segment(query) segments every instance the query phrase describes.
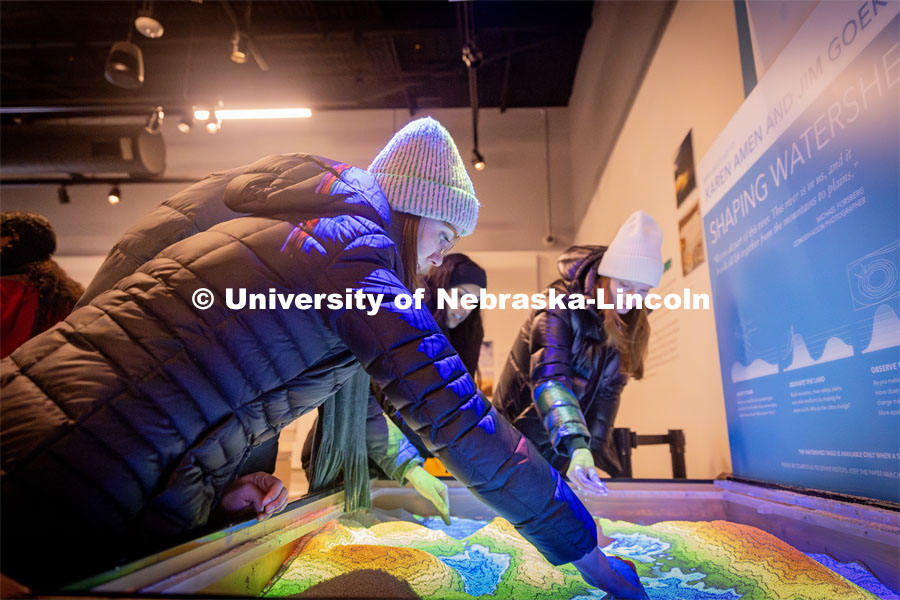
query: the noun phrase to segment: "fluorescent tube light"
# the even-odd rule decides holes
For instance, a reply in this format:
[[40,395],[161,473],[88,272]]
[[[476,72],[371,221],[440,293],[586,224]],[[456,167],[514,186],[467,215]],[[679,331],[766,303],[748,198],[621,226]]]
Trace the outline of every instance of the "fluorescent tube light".
[[[218,109],[214,111],[216,118],[221,120],[250,119],[272,119],[295,118],[307,118],[311,117],[311,110],[308,108],[281,108],[277,109]],[[209,110],[195,110],[194,114],[195,120],[208,120],[210,115]]]

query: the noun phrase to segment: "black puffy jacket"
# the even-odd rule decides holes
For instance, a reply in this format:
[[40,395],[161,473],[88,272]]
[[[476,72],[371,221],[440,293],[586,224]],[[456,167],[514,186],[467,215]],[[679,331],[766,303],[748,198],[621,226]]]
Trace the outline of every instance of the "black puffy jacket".
[[[367,171],[302,155],[275,156],[195,185],[195,202],[167,208],[173,221],[219,211],[223,192],[227,209],[244,215],[206,229],[198,219],[194,235],[173,243],[152,259],[118,257],[141,266],[47,332],[27,342],[0,363],[0,449],[2,496],[3,571],[39,587],[86,575],[125,555],[155,549],[204,524],[253,447],[329,397],[362,366],[387,393],[400,413],[455,476],[514,525],[556,565],[581,557],[596,545],[595,525],[586,510],[539,453],[480,396],[461,362],[426,310],[399,309],[391,302],[397,294],[408,293],[401,282],[402,267],[395,243],[401,238],[384,194]],[[248,293],[343,294],[349,289],[387,295],[377,315],[324,305],[319,309],[232,310],[223,305],[227,288],[246,288]],[[192,302],[199,287],[213,291],[216,305],[201,311]],[[49,569],[41,559],[50,540],[54,553],[66,557]]]
[[[602,315],[593,305],[585,309],[547,309],[534,311],[520,329],[496,388],[493,401],[498,410],[537,446],[545,458],[556,468],[565,471],[571,452],[577,447],[590,447],[596,466],[615,476],[621,475],[621,466],[613,445],[612,432],[622,390],[628,377],[620,372],[618,351],[605,345],[606,337],[602,323]],[[606,248],[598,246],[573,246],[559,258],[558,267],[562,277],[551,284],[558,294],[581,294],[591,297],[598,278],[596,270]],[[560,385],[571,393],[551,394],[543,393],[555,385]]]

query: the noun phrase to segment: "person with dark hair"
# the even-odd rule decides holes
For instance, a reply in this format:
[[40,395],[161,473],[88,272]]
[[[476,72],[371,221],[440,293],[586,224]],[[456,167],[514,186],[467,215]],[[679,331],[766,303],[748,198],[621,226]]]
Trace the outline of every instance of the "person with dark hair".
[[[500,413],[536,445],[546,460],[579,488],[604,496],[608,492],[597,471],[597,466],[615,478],[622,470],[611,436],[622,390],[629,377],[641,379],[650,330],[645,308],[600,309],[590,306],[579,310],[549,308],[532,312],[520,330],[498,383],[493,400]],[[620,228],[609,246],[574,246],[560,257],[558,264],[561,277],[549,286],[560,294],[580,294],[596,299],[598,289],[604,290],[605,303],[613,303],[617,292],[645,296],[651,287],[657,286],[664,269],[661,254],[662,231],[654,219],[640,209],[632,214]]]
[[[620,596],[647,597],[635,573],[622,560],[608,559],[597,547],[596,526],[589,513],[560,477],[482,395],[427,310],[401,303],[428,268],[438,265],[459,236],[470,235],[476,224],[479,204],[452,137],[438,122],[428,118],[410,122],[391,139],[367,170],[309,155],[280,155],[206,179],[167,202],[122,236],[86,293],[90,300],[52,328],[28,341],[0,363],[0,458],[2,570],[32,587],[47,589],[186,539],[208,523],[213,512],[249,510],[261,519],[285,507],[283,484],[270,475],[237,476],[253,448],[322,402],[334,406],[328,443],[342,447],[343,474],[358,507],[368,505],[365,438],[340,436],[352,419],[364,419],[367,394],[361,393],[364,369],[452,474],[513,525],[554,564],[573,563],[589,582]],[[265,298],[295,299],[277,307],[232,309],[236,289]],[[381,298],[379,306],[327,301],[311,306],[301,301],[360,294]],[[47,570],[44,558],[48,541],[63,559]]]
[[436,321],[459,355],[470,374],[476,376],[481,347],[484,337],[484,332],[480,307],[471,309],[458,306],[451,308],[444,306],[439,307],[437,301],[438,289],[456,290],[460,297],[464,294],[473,294],[477,296],[487,285],[486,273],[480,266],[464,254],[456,253],[445,257],[442,265],[431,270],[425,278],[426,302]]
[[[458,304],[452,308],[448,305],[441,305],[438,301],[438,290],[444,290],[448,295],[455,291],[459,298],[464,294],[473,294],[477,296],[487,285],[486,271],[464,254],[455,253],[446,255],[441,265],[430,270],[424,278],[426,306],[462,361],[470,375],[478,381],[478,364],[484,333],[480,306],[470,310]],[[418,436],[406,423],[400,414],[387,400],[381,390],[374,390],[375,397],[390,420],[399,427],[405,439],[411,443],[423,460],[432,456]]]
[[0,358],[5,357],[27,340],[57,323],[69,314],[84,290],[80,284],[69,277],[51,257],[56,249],[56,236],[48,220],[40,214],[17,211],[0,212],[0,312],[2,316],[2,331],[0,335]]
[[[370,390],[370,398],[365,426],[368,456],[374,467],[375,475],[383,474],[401,483],[410,482],[418,492],[432,503],[449,525],[449,499],[446,485],[423,468],[424,460],[433,456],[415,432],[409,427],[378,386],[373,384]],[[478,294],[486,285],[486,272],[464,254],[446,254],[441,265],[432,268],[424,277],[426,306],[462,361],[470,375],[476,377],[479,355],[484,332],[479,308],[466,309],[459,306],[451,310],[438,305],[438,289],[455,290],[459,294]],[[333,461],[328,460],[327,452],[322,445],[321,421],[317,418],[306,438],[302,452],[302,465],[310,483],[310,491],[317,491],[335,485],[341,474]]]

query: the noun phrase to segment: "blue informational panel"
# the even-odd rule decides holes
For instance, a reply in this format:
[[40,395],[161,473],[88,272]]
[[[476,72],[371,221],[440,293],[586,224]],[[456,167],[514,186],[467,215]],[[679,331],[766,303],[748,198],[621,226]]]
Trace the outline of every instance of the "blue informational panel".
[[900,27],[897,1],[863,0],[852,2],[821,2],[700,163],[701,207],[708,256],[734,474],[753,479],[900,502],[900,201]]

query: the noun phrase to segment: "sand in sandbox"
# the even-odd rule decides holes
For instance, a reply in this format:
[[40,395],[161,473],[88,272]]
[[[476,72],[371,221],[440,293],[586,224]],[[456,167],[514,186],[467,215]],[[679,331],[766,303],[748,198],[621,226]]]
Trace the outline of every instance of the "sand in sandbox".
[[420,596],[417,595],[409,584],[383,571],[372,569],[364,569],[340,575],[312,586],[300,594],[292,597],[301,598],[369,598],[413,600],[420,600]]

